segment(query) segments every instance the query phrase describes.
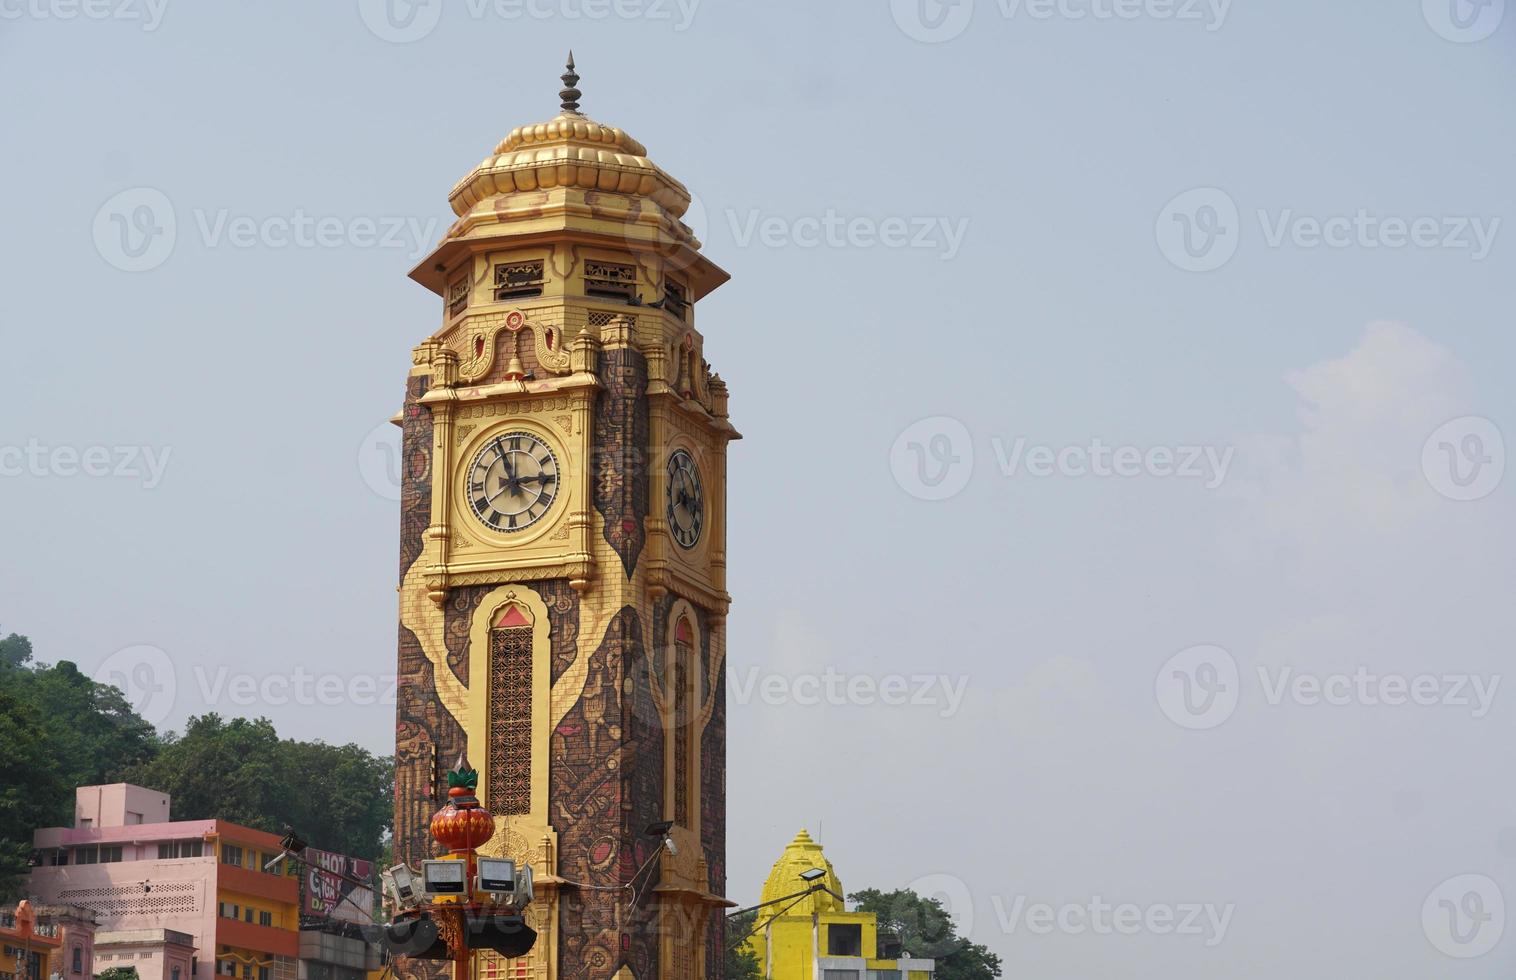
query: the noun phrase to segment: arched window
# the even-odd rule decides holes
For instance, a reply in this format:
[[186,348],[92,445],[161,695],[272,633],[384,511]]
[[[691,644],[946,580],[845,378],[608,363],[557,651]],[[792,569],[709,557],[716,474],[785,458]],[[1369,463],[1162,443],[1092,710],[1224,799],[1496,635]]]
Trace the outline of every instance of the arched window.
[[488,807],[496,815],[528,814],[531,810],[533,624],[529,611],[513,602],[504,606],[495,616],[489,635],[489,701],[490,705]]

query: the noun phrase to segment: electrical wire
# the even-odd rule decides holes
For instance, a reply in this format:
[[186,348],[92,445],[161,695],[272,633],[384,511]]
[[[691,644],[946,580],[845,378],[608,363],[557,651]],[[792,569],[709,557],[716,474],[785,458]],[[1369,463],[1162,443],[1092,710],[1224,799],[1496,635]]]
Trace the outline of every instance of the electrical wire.
[[792,902],[777,913],[761,921],[755,920],[754,927],[734,943],[728,945],[727,949],[734,949],[753,935],[761,926],[765,925],[782,916],[791,908],[820,888],[814,887],[808,889]]

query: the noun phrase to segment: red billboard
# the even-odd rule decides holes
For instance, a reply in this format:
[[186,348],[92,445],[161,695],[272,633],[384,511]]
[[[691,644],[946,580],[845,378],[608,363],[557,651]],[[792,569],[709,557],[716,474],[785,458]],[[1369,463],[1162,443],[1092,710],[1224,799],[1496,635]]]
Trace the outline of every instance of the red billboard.
[[367,924],[371,922],[374,903],[374,892],[368,883],[372,881],[373,863],[338,854],[307,848],[302,855],[306,865],[303,884],[303,915],[309,917]]

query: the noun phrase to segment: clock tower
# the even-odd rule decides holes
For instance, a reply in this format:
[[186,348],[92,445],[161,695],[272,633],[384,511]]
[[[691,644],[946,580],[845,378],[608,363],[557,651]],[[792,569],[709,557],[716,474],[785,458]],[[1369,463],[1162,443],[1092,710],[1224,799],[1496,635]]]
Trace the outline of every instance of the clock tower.
[[[442,325],[414,349],[401,413],[403,449],[396,765],[396,856],[413,865],[432,855],[427,821],[447,796],[442,776],[461,755],[480,771],[478,797],[498,819],[498,830],[480,853],[513,858],[534,870],[537,894],[526,915],[540,937],[529,955],[508,961],[487,950],[475,954],[478,980],[719,980],[722,972],[725,851],[726,448],[739,435],[728,420],[726,387],[706,362],[694,314],[700,299],[727,280],[681,219],[692,201],[686,187],[655,165],[631,135],[583,116],[571,55],[556,118],[513,130],[449,195],[456,222],[411,277],[439,295]],[[649,826],[669,821],[671,848]],[[432,968],[416,960],[401,969],[417,977]]]

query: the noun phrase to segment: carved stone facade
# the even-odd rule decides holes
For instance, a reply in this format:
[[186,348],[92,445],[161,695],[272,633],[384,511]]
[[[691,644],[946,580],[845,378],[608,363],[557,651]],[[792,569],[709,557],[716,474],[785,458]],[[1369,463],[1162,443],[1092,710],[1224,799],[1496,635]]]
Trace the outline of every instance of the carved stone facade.
[[[439,295],[443,325],[416,349],[401,413],[403,459],[396,824],[397,855],[413,864],[428,855],[427,820],[441,802],[440,775],[463,753],[481,772],[480,795],[499,818],[499,831],[482,851],[532,863],[538,888],[529,916],[540,937],[534,950],[517,962],[478,953],[482,980],[720,979],[725,859],[725,453],[737,433],[727,419],[726,387],[710,370],[694,320],[696,302],[726,280],[680,220],[689,196],[625,134],[567,111],[552,122],[516,131],[452,193],[458,222],[412,277]],[[667,489],[667,460],[676,450],[694,458],[702,495],[700,533],[677,541],[669,529],[682,503]],[[675,855],[645,832],[650,823],[674,819]],[[511,513],[497,528],[475,516],[483,506]],[[410,977],[436,974],[436,964],[400,963]],[[542,164],[555,158],[580,161],[567,169]]]

